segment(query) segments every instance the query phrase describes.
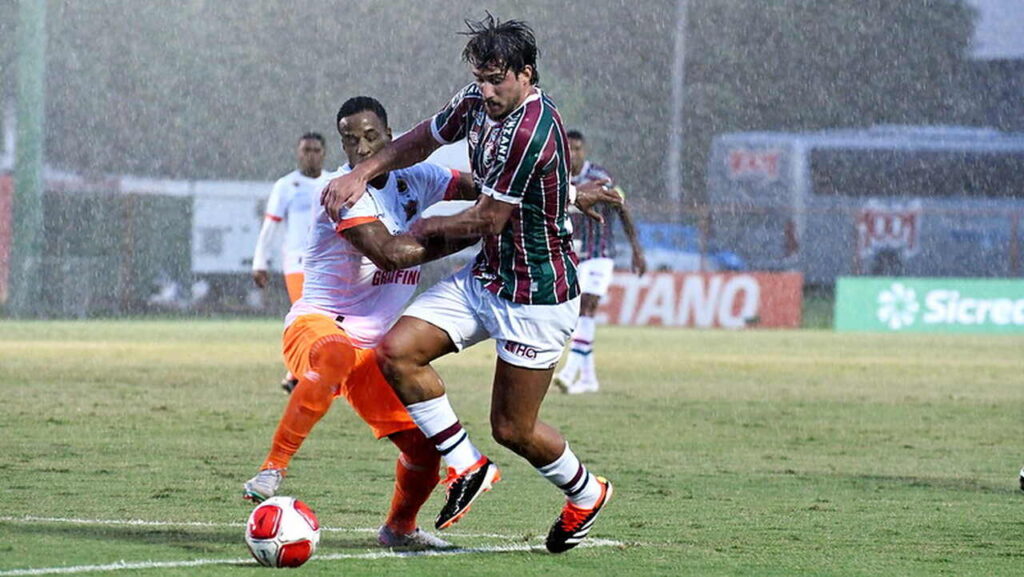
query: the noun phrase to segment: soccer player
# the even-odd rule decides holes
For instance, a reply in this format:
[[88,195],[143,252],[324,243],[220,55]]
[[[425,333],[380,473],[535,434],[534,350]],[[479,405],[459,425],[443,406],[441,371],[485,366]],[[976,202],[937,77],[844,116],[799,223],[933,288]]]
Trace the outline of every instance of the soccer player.
[[[268,199],[264,218],[253,255],[252,273],[254,284],[261,289],[265,289],[269,283],[268,271],[273,242],[281,226],[285,227],[282,268],[289,297],[293,304],[302,295],[303,277],[302,259],[312,216],[312,207],[324,183],[321,179],[325,153],[325,139],[320,133],[308,132],[300,137],[297,144],[297,160],[298,168],[276,181]],[[281,382],[282,389],[290,393],[297,381],[289,372]]]
[[[302,297],[294,303],[286,319],[283,346],[286,363],[299,380],[275,432],[271,448],[257,475],[244,484],[244,497],[258,502],[275,495],[292,457],[337,396],[344,396],[378,438],[389,438],[401,451],[396,467],[396,483],[390,512],[377,537],[384,546],[442,548],[450,544],[417,528],[416,516],[438,481],[440,455],[432,442],[426,439],[379,372],[373,349],[413,294],[419,279],[419,263],[451,253],[477,241],[475,237],[449,243],[442,239],[422,244],[404,233],[427,207],[443,199],[474,199],[479,193],[470,176],[425,163],[407,169],[381,173],[368,181],[366,195],[331,222],[320,207],[314,219],[305,256],[306,275]],[[334,177],[352,172],[375,155],[391,140],[386,111],[379,102],[366,96],[346,100],[337,114],[337,126],[349,163],[328,177]],[[617,194],[593,187],[581,189],[576,207],[595,217],[594,203],[621,203]]]
[[[578,272],[581,291],[580,316],[571,338],[570,350],[563,368],[554,377],[554,384],[569,394],[597,392],[599,388],[593,348],[596,332],[595,314],[601,299],[606,295],[613,276],[615,249],[614,230],[619,219],[632,249],[632,271],[641,276],[646,270],[646,262],[642,248],[638,240],[632,218],[626,204],[601,206],[599,210],[604,218],[602,222],[587,218],[574,218],[574,237],[578,242],[580,262]],[[598,181],[613,187],[612,177],[605,169],[587,159],[586,141],[581,131],[569,130],[568,135],[571,158],[570,166],[573,184],[577,186],[587,182]]]
[[483,235],[483,245],[475,263],[429,289],[414,302],[376,348],[380,368],[418,426],[444,456],[448,467],[446,502],[434,524],[440,530],[459,520],[475,499],[500,478],[498,467],[472,444],[448,400],[442,380],[429,363],[491,337],[496,341],[497,357],[492,390],[491,425],[493,438],[530,462],[540,474],[564,492],[567,502],[547,535],[547,550],[560,553],[579,545],[612,495],[612,483],[589,473],[557,430],[537,418],[555,367],[579,314],[579,287],[567,213],[570,191],[568,140],[555,104],[538,88],[537,49],[532,29],[520,20],[499,21],[489,14],[482,22],[467,22],[469,39],[463,53],[476,80],[457,93],[442,110],[345,175],[330,182],[321,199],[332,218],[363,195],[366,183],[386,172],[421,161],[442,144],[468,138],[473,179],[482,192],[476,205],[456,215],[427,218],[414,222],[409,232],[422,239],[465,239]]
[[[396,480],[390,512],[377,537],[382,545],[396,547],[445,548],[450,544],[417,528],[417,513],[437,484],[440,454],[419,430],[380,373],[372,350],[415,291],[420,276],[419,264],[467,245],[448,246],[439,242],[427,247],[404,233],[428,206],[445,199],[472,199],[477,196],[470,176],[429,164],[419,164],[405,169],[380,173],[368,182],[367,194],[332,223],[320,207],[315,216],[304,258],[305,276],[302,295],[287,314],[282,345],[287,366],[298,380],[275,432],[272,445],[259,473],[244,485],[245,498],[258,502],[275,495],[294,453],[337,396],[343,396],[379,439],[386,437],[401,450],[396,466]],[[385,109],[376,99],[358,96],[345,102],[337,113],[337,126],[348,163],[330,176],[347,174],[377,153],[392,139]]]

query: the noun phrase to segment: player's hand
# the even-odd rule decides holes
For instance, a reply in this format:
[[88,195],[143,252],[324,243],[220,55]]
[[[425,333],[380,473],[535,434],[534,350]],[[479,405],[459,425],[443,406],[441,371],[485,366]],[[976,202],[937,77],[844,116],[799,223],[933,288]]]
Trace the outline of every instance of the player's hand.
[[634,250],[632,258],[632,271],[639,276],[641,276],[646,272],[647,268],[646,260],[642,252]]
[[268,270],[254,270],[252,275],[254,283],[259,289],[264,289],[269,285]]
[[599,203],[621,206],[623,202],[623,198],[615,188],[610,187],[610,182],[607,180],[597,180],[585,183],[577,187],[577,194],[576,203],[577,208],[587,216],[599,222],[603,223],[604,219],[602,215],[596,211],[595,206]]
[[359,175],[356,170],[332,179],[321,193],[320,203],[324,206],[329,218],[335,223],[339,220],[341,210],[353,206],[362,196],[366,192],[367,180]]

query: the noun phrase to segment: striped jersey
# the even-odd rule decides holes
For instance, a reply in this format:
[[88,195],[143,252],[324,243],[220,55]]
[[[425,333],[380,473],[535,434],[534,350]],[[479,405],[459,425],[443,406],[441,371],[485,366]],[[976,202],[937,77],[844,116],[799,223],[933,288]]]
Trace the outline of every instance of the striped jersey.
[[430,122],[434,138],[443,145],[467,138],[473,178],[481,193],[516,206],[500,234],[485,236],[473,267],[473,274],[491,292],[514,303],[527,304],[558,304],[572,299],[579,295],[576,267],[577,259],[571,244],[571,228],[567,214],[569,174],[568,142],[560,116],[553,102],[536,87],[523,104],[501,121],[493,121],[486,114],[483,97],[474,82],[461,90]]
[[[399,316],[417,287],[420,276],[420,266],[394,271],[383,271],[341,235],[344,230],[373,221],[381,221],[393,235],[404,233],[426,208],[453,195],[457,184],[453,171],[433,164],[421,163],[407,168],[390,172],[385,185],[380,190],[368,185],[367,191],[352,207],[342,209],[338,223],[331,222],[323,207],[318,204],[310,230],[304,261],[305,276],[302,297],[294,303],[286,319],[286,325],[302,314],[323,314],[333,318],[342,316],[341,325],[356,347],[372,348]],[[350,172],[351,168],[347,164],[336,172],[326,175],[324,182]]]
[[[612,205],[601,203],[594,207],[604,218],[605,222],[601,223],[578,212],[572,214],[573,229],[580,260],[584,260],[596,258],[614,258],[616,254],[614,233],[620,214],[618,208]],[[572,177],[572,183],[577,186],[589,182],[599,180],[607,180],[610,184],[615,185],[612,177],[604,168],[589,161],[585,161],[580,173]]]

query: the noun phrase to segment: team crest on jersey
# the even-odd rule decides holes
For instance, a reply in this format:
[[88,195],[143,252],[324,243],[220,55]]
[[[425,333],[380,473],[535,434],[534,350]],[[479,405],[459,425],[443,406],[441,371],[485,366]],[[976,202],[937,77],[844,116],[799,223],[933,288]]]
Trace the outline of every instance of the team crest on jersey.
[[484,145],[484,162],[490,162],[494,157],[495,148],[498,144],[499,136],[501,131],[498,129],[493,129],[487,136]]
[[483,131],[486,116],[484,111],[481,110],[476,112],[473,117],[472,125],[468,131],[468,139],[471,146],[475,147],[479,144],[480,136]]

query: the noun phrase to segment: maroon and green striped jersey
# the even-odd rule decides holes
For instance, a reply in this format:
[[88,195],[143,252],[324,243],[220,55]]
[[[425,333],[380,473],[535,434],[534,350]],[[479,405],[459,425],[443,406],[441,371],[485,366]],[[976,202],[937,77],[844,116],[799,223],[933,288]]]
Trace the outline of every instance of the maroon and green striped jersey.
[[[618,224],[620,217],[619,207],[602,203],[593,207],[604,218],[603,223],[588,217],[577,211],[571,214],[572,221],[574,228],[574,237],[577,242],[578,255],[581,260],[585,260],[597,258],[616,258],[616,248],[614,231]],[[610,174],[602,167],[587,160],[584,164],[579,174],[572,177],[571,181],[574,185],[579,186],[585,183],[604,179],[614,186],[614,182]]]
[[501,121],[493,121],[486,115],[483,98],[474,82],[461,90],[431,121],[434,138],[445,144],[467,138],[473,178],[481,193],[516,206],[500,234],[485,236],[473,269],[474,276],[491,292],[512,302],[524,304],[555,304],[567,301],[579,295],[576,267],[578,260],[572,248],[567,212],[570,175],[568,142],[560,116],[553,102],[536,87],[524,103]]

